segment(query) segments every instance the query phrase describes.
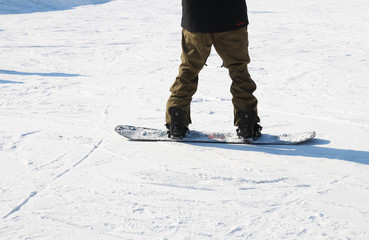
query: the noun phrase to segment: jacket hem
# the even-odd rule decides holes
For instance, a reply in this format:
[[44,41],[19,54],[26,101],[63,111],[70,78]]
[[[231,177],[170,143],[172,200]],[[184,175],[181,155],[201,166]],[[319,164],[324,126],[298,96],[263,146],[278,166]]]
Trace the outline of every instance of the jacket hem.
[[201,28],[194,28],[187,26],[183,24],[181,24],[181,27],[191,32],[198,33],[213,33],[226,32],[236,30],[244,27],[248,25],[249,24],[247,21],[246,23],[234,26],[221,28],[216,28],[212,29],[208,28],[205,29]]

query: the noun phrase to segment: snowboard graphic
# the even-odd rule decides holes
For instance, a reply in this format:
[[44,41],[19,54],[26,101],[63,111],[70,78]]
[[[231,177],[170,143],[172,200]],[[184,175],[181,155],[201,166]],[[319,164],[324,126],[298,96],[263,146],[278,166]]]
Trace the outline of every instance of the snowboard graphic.
[[145,141],[158,142],[162,141],[169,142],[182,142],[205,143],[239,144],[271,145],[295,145],[304,143],[314,138],[316,134],[312,132],[297,133],[291,134],[271,135],[263,133],[261,137],[254,141],[245,142],[238,138],[236,132],[232,133],[211,132],[191,131],[187,134],[185,138],[179,140],[175,140],[168,138],[167,130],[163,130],[150,128],[141,127],[126,125],[118,125],[114,130],[121,135],[129,140],[134,141]]

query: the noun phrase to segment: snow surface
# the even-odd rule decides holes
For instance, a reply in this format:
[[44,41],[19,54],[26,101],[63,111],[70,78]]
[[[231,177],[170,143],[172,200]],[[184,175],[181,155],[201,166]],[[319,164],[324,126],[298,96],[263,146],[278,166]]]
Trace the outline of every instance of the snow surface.
[[[251,64],[250,71],[258,86],[259,109],[265,133],[276,134],[286,132],[317,131],[317,139],[308,144],[296,146],[264,146],[129,142],[114,132],[115,125],[124,124],[163,128],[165,107],[169,88],[178,73],[181,33],[181,1],[165,0],[135,0],[93,1],[0,0],[0,239],[294,239],[369,239],[369,111],[368,102],[369,80],[369,5],[366,0],[282,0],[276,1],[248,0],[250,24],[249,28]],[[214,50],[200,76],[199,90],[193,98],[192,110],[193,124],[190,129],[209,131],[234,131],[229,78]]]
[[0,14],[6,14],[27,13],[38,12],[42,11],[63,10],[83,5],[95,4],[99,4],[104,3],[111,1],[112,0],[0,0]]

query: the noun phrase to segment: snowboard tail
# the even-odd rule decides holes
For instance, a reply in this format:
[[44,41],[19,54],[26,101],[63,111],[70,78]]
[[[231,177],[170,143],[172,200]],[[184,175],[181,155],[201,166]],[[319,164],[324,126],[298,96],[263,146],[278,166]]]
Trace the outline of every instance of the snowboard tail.
[[295,145],[304,143],[314,138],[316,134],[313,132],[309,132],[290,134],[273,135],[267,134],[263,134],[256,140],[251,140],[246,142],[239,138],[236,133],[207,132],[195,131],[189,131],[185,138],[173,140],[174,139],[169,138],[166,130],[155,129],[151,128],[140,127],[127,125],[118,125],[114,130],[121,135],[129,140],[134,141],[168,142],[181,142],[204,143],[238,144],[272,145]]

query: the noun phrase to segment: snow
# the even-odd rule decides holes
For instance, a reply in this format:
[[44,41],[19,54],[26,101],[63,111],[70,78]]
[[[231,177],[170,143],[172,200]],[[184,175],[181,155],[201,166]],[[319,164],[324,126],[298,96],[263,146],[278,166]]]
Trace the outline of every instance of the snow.
[[[251,64],[250,72],[258,87],[256,93],[264,132],[270,134],[317,131],[317,138],[308,144],[295,146],[265,146],[129,142],[114,132],[115,125],[126,124],[163,129],[165,106],[170,86],[178,73],[181,33],[181,3],[169,0],[61,1],[32,0],[0,0],[0,228],[0,239],[369,239],[369,110],[368,106],[369,72],[369,6],[365,0],[325,0],[281,0],[277,2],[262,0],[248,0],[250,24],[249,28]],[[234,131],[229,77],[219,58],[213,50],[200,77],[200,84],[192,105],[192,129],[207,131]]]
[[0,0],[0,14],[10,14],[25,13],[29,13],[43,11],[59,10],[63,10],[83,5],[95,4],[99,4],[108,2],[111,0],[47,0],[49,1],[43,0]]

